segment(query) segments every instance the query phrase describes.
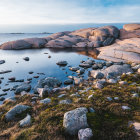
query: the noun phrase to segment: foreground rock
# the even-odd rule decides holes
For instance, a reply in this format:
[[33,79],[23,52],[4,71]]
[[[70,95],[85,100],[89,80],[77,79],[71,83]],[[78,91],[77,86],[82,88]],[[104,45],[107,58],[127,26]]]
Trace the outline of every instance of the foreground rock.
[[31,117],[28,113],[27,115],[24,119],[20,121],[20,127],[22,127],[29,126],[31,123]]
[[123,65],[113,65],[103,70],[94,70],[90,71],[90,75],[95,78],[102,78],[100,77],[96,77],[99,76],[103,76],[103,74],[105,78],[108,78],[108,76],[111,76],[109,78],[115,78],[116,77],[123,74],[123,73],[127,73],[131,72],[132,74],[133,71],[130,66],[131,65],[125,64]]
[[27,106],[28,105],[16,105],[16,106],[8,111],[5,116],[6,120],[7,121],[11,121],[17,118],[15,117],[18,115],[19,115],[31,107]]
[[88,127],[86,114],[88,111],[86,108],[82,107],[80,108],[78,108],[74,110],[67,112],[64,114],[63,125],[66,130],[69,134],[73,135],[77,134],[80,129]]
[[80,129],[78,133],[78,136],[79,140],[90,140],[93,135],[92,130],[89,128],[85,128],[87,129]]

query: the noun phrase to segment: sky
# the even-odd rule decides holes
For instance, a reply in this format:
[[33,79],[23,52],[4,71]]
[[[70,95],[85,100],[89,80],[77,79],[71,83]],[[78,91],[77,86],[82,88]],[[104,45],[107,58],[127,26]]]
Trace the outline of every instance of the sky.
[[0,0],[0,24],[64,24],[83,23],[117,23],[140,22],[140,0]]

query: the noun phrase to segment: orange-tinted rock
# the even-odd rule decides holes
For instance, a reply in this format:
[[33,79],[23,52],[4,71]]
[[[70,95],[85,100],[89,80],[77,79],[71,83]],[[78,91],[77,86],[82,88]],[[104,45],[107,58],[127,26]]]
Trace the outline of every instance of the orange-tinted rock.
[[123,27],[124,30],[128,31],[132,31],[140,29],[140,24],[125,24]]

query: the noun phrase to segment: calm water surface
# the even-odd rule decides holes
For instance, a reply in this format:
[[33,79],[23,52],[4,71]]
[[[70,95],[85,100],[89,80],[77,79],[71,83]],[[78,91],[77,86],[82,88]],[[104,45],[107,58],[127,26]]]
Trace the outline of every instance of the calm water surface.
[[[95,52],[94,50],[84,50],[76,52],[72,51],[73,50],[64,51],[60,51],[45,49],[35,49],[31,50],[26,50],[14,51],[0,50],[1,60],[5,60],[7,62],[5,63],[0,65],[0,71],[5,70],[12,70],[12,72],[4,74],[0,74],[0,77],[4,77],[4,80],[2,80],[2,84],[0,86],[1,86],[0,93],[5,93],[1,90],[11,88],[15,85],[18,85],[22,83],[8,83],[8,77],[16,77],[17,80],[22,79],[24,79],[26,82],[28,78],[33,78],[32,82],[31,81],[32,89],[37,83],[38,79],[40,79],[47,77],[55,77],[62,81],[62,82],[67,79],[69,79],[66,77],[70,75],[74,75],[76,76],[77,74],[70,71],[68,66],[79,66],[81,60],[85,60],[89,59],[89,57],[90,56],[94,56]],[[65,67],[60,67],[55,63],[61,60],[66,60],[69,64]],[[6,98],[14,96],[14,92],[12,91],[7,91],[8,95],[4,96]],[[84,78],[87,78],[89,69],[87,69],[84,75],[83,74]],[[22,59],[28,56],[30,59],[30,61],[26,61]],[[40,78],[36,79],[32,77],[36,76],[39,75],[39,77]],[[29,74],[30,70],[31,71],[35,72],[33,74]],[[43,73],[46,75],[40,75],[36,73]],[[48,58],[48,55],[52,56],[50,57],[52,58]],[[49,54],[44,54],[44,53],[48,53]],[[95,61],[99,61],[101,60],[97,60]],[[6,85],[7,83],[10,85]],[[90,58],[91,59],[93,59],[94,58]]]

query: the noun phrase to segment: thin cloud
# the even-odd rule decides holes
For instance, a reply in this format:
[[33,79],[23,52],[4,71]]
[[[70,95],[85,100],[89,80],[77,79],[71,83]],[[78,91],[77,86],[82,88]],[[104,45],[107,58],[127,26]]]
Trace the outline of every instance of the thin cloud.
[[127,1],[127,5],[125,2],[126,0],[122,0],[122,4],[118,2],[116,4],[114,0],[109,1],[109,0],[104,1],[100,0],[79,0],[77,1],[73,0],[69,1],[61,0],[26,0],[22,1],[16,0],[2,0],[4,1],[0,1],[0,24],[49,24],[51,23],[56,24],[65,23],[63,24],[74,23],[96,23],[117,22],[140,22],[140,17],[139,19],[140,11],[140,4],[137,0],[133,0],[134,4],[128,0]]

